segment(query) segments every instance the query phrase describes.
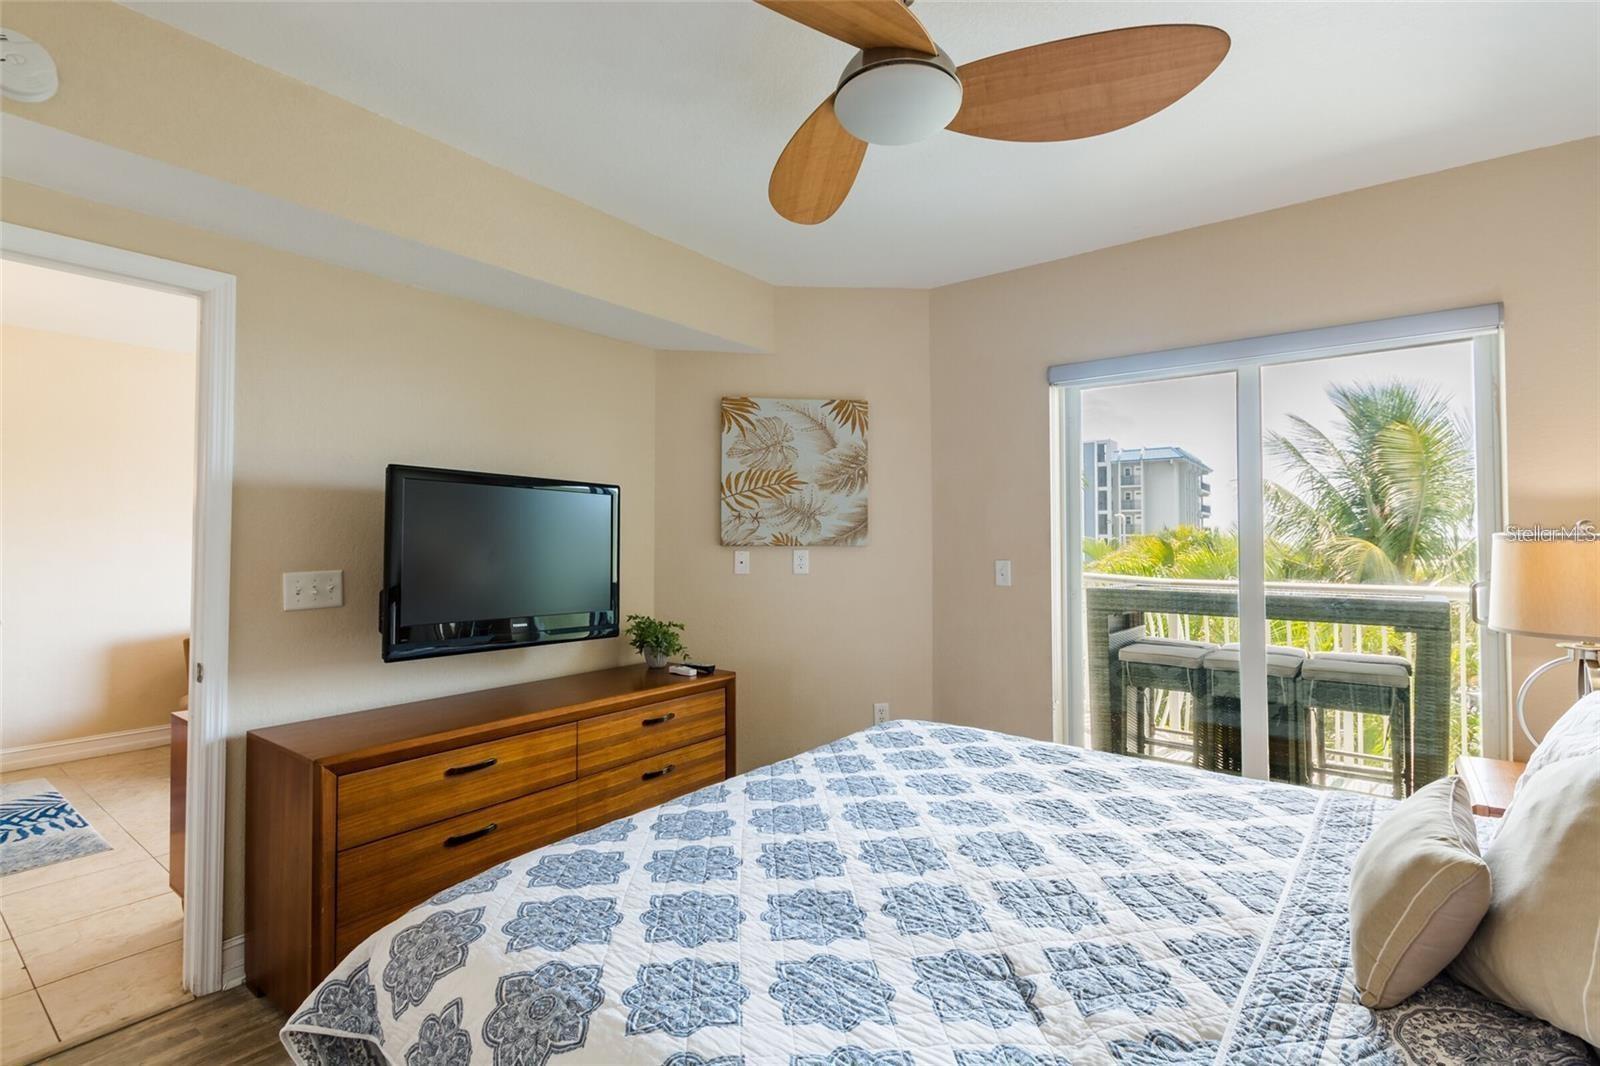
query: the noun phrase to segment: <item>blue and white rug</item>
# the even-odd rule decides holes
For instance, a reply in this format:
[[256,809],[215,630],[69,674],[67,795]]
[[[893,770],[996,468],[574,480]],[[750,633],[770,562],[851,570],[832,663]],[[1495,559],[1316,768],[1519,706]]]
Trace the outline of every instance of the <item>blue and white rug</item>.
[[110,850],[110,846],[79,812],[43,778],[0,784],[0,877]]

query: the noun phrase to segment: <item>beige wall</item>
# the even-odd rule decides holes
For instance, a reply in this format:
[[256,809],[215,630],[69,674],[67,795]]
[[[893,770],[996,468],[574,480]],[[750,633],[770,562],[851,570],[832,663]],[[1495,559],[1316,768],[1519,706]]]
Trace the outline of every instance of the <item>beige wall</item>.
[[[739,767],[748,770],[870,725],[873,702],[889,701],[897,718],[931,716],[930,416],[928,382],[928,293],[919,291],[790,289],[778,294],[776,354],[758,357],[663,352],[657,377],[657,605],[663,615],[686,622],[689,650],[739,671]],[[719,546],[718,400],[725,395],[813,398],[866,398],[869,402],[870,543],[865,547],[811,547],[809,576],[793,576],[789,548],[753,548],[750,575],[732,574],[733,549]]]
[[[236,274],[239,280],[236,485],[233,552],[232,725],[237,734],[259,725],[609,665],[631,657],[618,641],[382,666],[375,623],[383,465],[396,460],[579,476],[620,482],[625,496],[623,609],[685,620],[691,649],[741,671],[741,767],[756,765],[865,725],[872,701],[889,700],[898,716],[932,716],[1043,736],[1051,729],[1046,368],[1049,363],[1497,300],[1507,304],[1511,518],[1527,523],[1600,513],[1600,394],[1596,187],[1600,187],[1600,142],[1591,140],[1364,191],[926,293],[780,290],[772,357],[652,352],[10,181],[2,189],[4,219]],[[872,401],[872,545],[813,551],[811,576],[794,577],[785,549],[755,549],[752,575],[734,577],[730,551],[717,545],[716,399],[725,393],[864,397]],[[313,567],[346,571],[346,608],[283,614],[278,574]],[[230,760],[228,935],[240,930],[241,751]],[[1015,587],[992,586],[992,559],[1014,559]],[[1546,647],[1519,647],[1520,670]]]
[[[1509,520],[1560,524],[1600,515],[1600,142],[1588,139],[1277,210],[936,290],[932,296],[934,448],[934,688],[941,717],[1041,737],[1051,732],[1047,365],[1497,301],[1505,303]],[[1569,690],[1552,682],[1529,707],[1537,732],[1572,700]],[[1548,642],[1517,640],[1513,651],[1516,678],[1553,653]],[[1014,588],[992,586],[994,558],[1014,559]]]
[[6,3],[6,25],[48,46],[62,74],[60,92],[46,103],[0,102],[4,112],[77,135],[514,273],[527,279],[763,351],[771,344],[773,288],[766,283],[335,97],[114,3],[11,2]]
[[4,326],[0,373],[4,381],[3,456],[4,542],[4,669],[0,749],[164,725],[186,689],[181,641],[189,627],[194,444],[194,355],[8,325]]
[[[230,724],[236,737],[263,725],[614,665],[632,654],[619,640],[386,665],[380,662],[376,601],[380,579],[384,464],[400,462],[587,478],[620,484],[624,502],[622,561],[624,611],[649,612],[654,602],[655,357],[650,351],[8,181],[1,190],[4,220],[231,273],[238,277],[235,486],[232,542]],[[242,841],[243,744],[230,744],[226,935],[242,930]],[[341,609],[285,613],[281,609],[281,572],[307,569],[343,569],[346,603]]]

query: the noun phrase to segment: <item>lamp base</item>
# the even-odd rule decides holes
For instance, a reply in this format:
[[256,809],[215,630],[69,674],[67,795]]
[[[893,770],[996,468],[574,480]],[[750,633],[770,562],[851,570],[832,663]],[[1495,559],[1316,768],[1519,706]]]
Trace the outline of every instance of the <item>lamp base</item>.
[[1516,711],[1519,728],[1532,744],[1538,745],[1538,738],[1534,737],[1527,725],[1524,712],[1525,698],[1534,681],[1546,672],[1567,663],[1576,663],[1577,679],[1577,695],[1580,699],[1593,691],[1590,669],[1600,665],[1600,642],[1585,641],[1559,642],[1557,646],[1568,653],[1565,657],[1553,659],[1539,666],[1529,674],[1519,689],[1516,700]]

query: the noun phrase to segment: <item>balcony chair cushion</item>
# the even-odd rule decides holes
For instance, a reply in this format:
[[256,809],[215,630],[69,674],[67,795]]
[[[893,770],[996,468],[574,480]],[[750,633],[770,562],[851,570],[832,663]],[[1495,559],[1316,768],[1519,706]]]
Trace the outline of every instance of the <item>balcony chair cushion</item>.
[[1358,852],[1353,866],[1350,893],[1352,975],[1363,1005],[1380,1009],[1397,1005],[1433,979],[1462,951],[1490,907],[1491,870],[1480,855],[1467,787],[1458,777],[1447,777],[1424,786],[1394,809],[1378,826]]
[[1145,639],[1145,632],[1142,624],[1111,632],[1109,636],[1109,647],[1113,652],[1132,643]]
[[1484,854],[1493,882],[1488,914],[1450,968],[1451,977],[1522,1013],[1537,1017],[1600,1047],[1600,892],[1595,889],[1600,864],[1600,761],[1568,758],[1537,773],[1511,805]]
[[1118,649],[1117,656],[1123,662],[1142,663],[1192,669],[1200,669],[1207,654],[1216,649],[1216,644],[1155,637],[1147,637]]
[[1403,657],[1390,655],[1334,652],[1311,655],[1302,667],[1301,676],[1305,680],[1332,681],[1402,688],[1409,686],[1411,677],[1411,663]]
[[[1269,676],[1284,677],[1296,677],[1308,656],[1304,650],[1286,646],[1267,645],[1267,672]],[[1238,672],[1240,668],[1240,645],[1236,642],[1229,642],[1206,656],[1204,664],[1208,670]]]

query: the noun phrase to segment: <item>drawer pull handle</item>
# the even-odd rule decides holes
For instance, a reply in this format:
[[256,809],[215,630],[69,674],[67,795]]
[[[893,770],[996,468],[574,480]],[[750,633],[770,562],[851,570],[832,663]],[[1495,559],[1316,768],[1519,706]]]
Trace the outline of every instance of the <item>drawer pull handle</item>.
[[669,764],[665,768],[646,772],[643,774],[641,779],[646,781],[651,780],[671,774],[675,769],[675,764]]
[[491,823],[481,828],[470,832],[449,837],[444,840],[444,847],[451,848],[461,846],[481,838],[495,831],[498,827],[497,823]]
[[446,777],[463,775],[489,768],[497,764],[498,758],[490,758],[479,762],[462,766],[448,768],[443,772]]
[[640,724],[646,727],[660,725],[674,720],[676,716],[676,712],[670,712],[660,716],[644,719]]

